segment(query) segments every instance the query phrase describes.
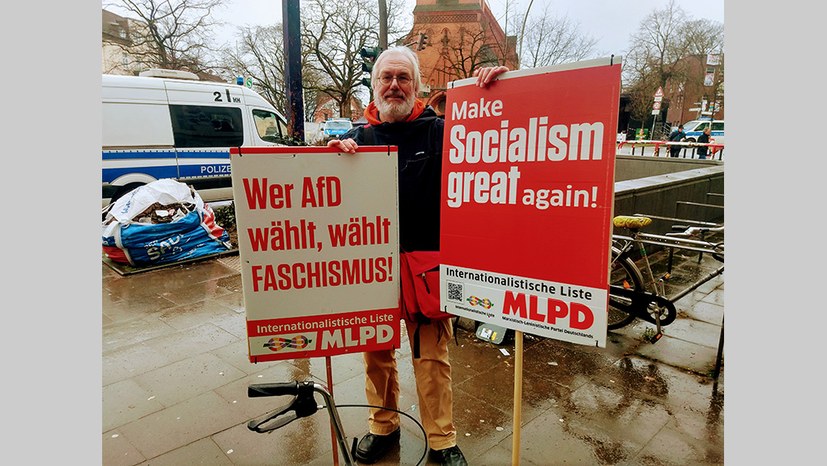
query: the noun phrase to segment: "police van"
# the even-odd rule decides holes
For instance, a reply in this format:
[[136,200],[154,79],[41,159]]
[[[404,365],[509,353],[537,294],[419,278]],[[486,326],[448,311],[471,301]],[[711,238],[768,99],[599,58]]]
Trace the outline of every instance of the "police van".
[[287,133],[286,119],[269,103],[257,93],[241,85],[216,82],[200,81],[194,73],[165,70],[147,70],[139,76],[102,75],[102,206],[107,205],[134,188],[161,178],[171,178],[192,186],[205,201],[232,200],[229,148],[241,146],[280,146]]
[[684,130],[686,134],[685,140],[689,142],[696,142],[699,136],[703,133],[706,128],[711,126],[710,137],[717,143],[724,144],[724,120],[719,120],[701,119],[699,120],[694,120],[684,123]]

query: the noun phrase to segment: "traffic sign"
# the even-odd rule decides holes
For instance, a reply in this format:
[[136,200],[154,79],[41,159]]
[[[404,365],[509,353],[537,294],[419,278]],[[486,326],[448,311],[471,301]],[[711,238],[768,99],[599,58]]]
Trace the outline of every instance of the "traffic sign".
[[658,87],[658,88],[654,95],[655,98],[662,97],[664,96],[662,87]]
[[661,102],[659,101],[655,101],[653,104],[653,110],[660,110],[661,106]]

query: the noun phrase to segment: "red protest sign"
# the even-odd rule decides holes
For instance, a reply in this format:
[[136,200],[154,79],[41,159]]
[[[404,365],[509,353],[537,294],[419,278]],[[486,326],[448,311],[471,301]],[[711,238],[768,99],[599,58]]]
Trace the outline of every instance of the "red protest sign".
[[441,270],[442,304],[447,312],[542,336],[586,344],[605,346],[609,259],[613,202],[615,144],[620,84],[620,64],[605,59],[547,68],[507,72],[487,90],[473,86],[473,79],[459,82],[447,93],[441,216]]
[[397,153],[395,146],[361,147],[355,155],[337,153],[336,149],[297,147],[232,148],[230,157],[247,327],[250,362],[335,355],[400,347],[399,330]]

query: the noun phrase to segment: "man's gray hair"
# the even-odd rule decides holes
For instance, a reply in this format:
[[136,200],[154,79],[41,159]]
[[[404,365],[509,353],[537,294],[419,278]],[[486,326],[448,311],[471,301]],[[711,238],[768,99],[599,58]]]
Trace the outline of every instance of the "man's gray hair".
[[389,55],[396,54],[404,56],[411,64],[413,72],[413,89],[415,97],[419,93],[421,86],[421,75],[418,57],[409,47],[403,46],[393,46],[382,52],[376,60],[371,75],[371,79],[372,85],[378,85],[379,70],[381,69],[381,62]]

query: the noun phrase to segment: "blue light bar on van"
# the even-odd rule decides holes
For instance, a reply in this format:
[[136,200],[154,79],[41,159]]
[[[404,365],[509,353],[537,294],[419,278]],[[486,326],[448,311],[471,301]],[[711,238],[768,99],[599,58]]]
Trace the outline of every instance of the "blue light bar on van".
[[244,85],[244,79],[242,76],[238,76],[236,79],[236,84],[242,86]]

